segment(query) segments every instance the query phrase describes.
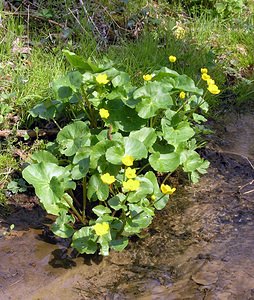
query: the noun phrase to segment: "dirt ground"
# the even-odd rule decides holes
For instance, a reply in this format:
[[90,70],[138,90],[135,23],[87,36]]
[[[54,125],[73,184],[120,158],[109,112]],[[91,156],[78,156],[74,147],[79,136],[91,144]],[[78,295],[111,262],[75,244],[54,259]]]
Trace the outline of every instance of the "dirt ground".
[[[211,163],[209,171],[198,184],[179,186],[178,191],[165,210],[158,212],[154,222],[146,232],[147,236],[142,239],[133,239],[127,249],[121,253],[111,252],[109,257],[104,258],[86,255],[77,257],[68,247],[68,242],[52,236],[48,230],[51,220],[36,204],[36,200],[20,194],[18,201],[21,205],[8,217],[0,217],[0,299],[13,300],[90,299],[120,300],[125,299],[155,300],[188,299],[223,300],[254,299],[254,184],[252,184],[254,172],[254,144],[252,140],[254,133],[253,113],[243,115],[229,114],[213,126],[215,131],[203,154]],[[8,231],[10,224],[15,224],[14,230]]]

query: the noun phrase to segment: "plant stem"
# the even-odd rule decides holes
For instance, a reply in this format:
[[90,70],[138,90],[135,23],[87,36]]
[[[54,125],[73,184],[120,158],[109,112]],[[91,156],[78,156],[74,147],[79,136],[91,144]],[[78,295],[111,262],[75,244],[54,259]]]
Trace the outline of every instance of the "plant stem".
[[109,187],[110,192],[115,196],[115,192],[113,190],[112,184],[110,184]]
[[86,185],[86,177],[84,177],[82,182],[83,190],[83,203],[82,218],[84,222],[86,217],[85,213],[87,200]]
[[146,167],[150,165],[150,163],[148,163],[144,165],[137,173],[138,176]]
[[124,219],[123,220],[123,224],[121,230],[117,233],[117,237],[119,237],[122,233],[124,230],[124,228],[126,224],[126,215],[124,210],[122,208],[122,215]]
[[63,198],[67,203],[75,214],[79,220],[79,221],[85,225],[86,225],[82,218],[82,216],[80,214],[69,200],[67,197],[63,196]]
[[80,207],[80,203],[79,202],[74,195],[73,191],[71,190],[69,190],[68,193],[72,198],[77,205],[79,207]]
[[166,183],[166,181],[172,173],[170,173],[172,172],[168,173],[162,182],[163,185],[165,181]]
[[56,120],[54,118],[52,119],[55,124],[58,128],[60,131],[62,129]]

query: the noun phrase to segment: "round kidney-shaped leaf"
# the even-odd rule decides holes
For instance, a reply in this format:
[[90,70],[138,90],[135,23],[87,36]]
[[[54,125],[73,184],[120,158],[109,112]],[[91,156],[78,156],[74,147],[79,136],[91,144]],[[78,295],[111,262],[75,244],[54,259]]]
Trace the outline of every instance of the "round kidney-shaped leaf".
[[64,208],[68,209],[68,206],[66,202],[61,199],[64,195],[64,191],[70,187],[69,183],[71,182],[68,179],[70,175],[68,171],[63,167],[57,165],[53,163],[46,163],[42,162],[38,164],[33,164],[24,169],[22,173],[23,176],[26,181],[34,186],[36,194],[40,200],[40,201],[48,213],[55,215],[59,215],[60,210]]
[[58,134],[56,139],[59,145],[59,151],[63,154],[67,156],[71,156],[75,154],[82,146],[89,146],[90,144],[90,132],[88,127],[84,122],[80,121],[77,121],[73,123],[64,127]]
[[153,169],[160,172],[171,172],[175,171],[178,167],[180,163],[180,159],[179,154],[178,154],[174,152],[166,154],[160,154],[159,152],[155,152],[149,157],[149,161]]

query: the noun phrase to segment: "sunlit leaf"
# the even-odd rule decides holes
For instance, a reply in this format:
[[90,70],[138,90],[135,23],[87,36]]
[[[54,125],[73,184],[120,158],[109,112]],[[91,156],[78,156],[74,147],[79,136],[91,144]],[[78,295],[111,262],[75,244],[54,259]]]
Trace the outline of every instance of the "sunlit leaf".
[[64,127],[58,134],[56,139],[59,145],[59,151],[67,156],[71,156],[75,154],[81,147],[90,145],[90,132],[88,127],[85,122],[79,121],[77,121],[73,123]]
[[108,185],[103,183],[99,175],[97,174],[94,175],[93,174],[89,180],[87,194],[89,200],[97,200],[97,199],[102,201],[107,199],[109,194],[109,189]]
[[83,227],[75,232],[72,238],[72,242],[71,246],[76,249],[79,253],[83,254],[84,253],[89,254],[93,254],[96,252],[98,245],[97,247],[96,238],[97,238],[94,233],[93,235],[93,230],[91,226],[86,226],[88,227]]
[[[61,200],[64,195],[64,191],[70,188],[68,183],[70,180],[70,175],[68,171],[63,167],[61,167],[53,163],[47,163],[42,162],[30,165],[23,170],[22,175],[26,181],[34,186],[36,195],[37,195],[47,212],[56,215],[58,215],[61,209],[67,206],[66,202]],[[71,186],[75,189],[75,184]]]
[[161,154],[158,152],[154,152],[156,153],[151,154],[149,158],[149,161],[153,169],[160,172],[171,172],[175,171],[178,167],[180,163],[180,159],[179,154],[178,154],[174,152],[166,154]]

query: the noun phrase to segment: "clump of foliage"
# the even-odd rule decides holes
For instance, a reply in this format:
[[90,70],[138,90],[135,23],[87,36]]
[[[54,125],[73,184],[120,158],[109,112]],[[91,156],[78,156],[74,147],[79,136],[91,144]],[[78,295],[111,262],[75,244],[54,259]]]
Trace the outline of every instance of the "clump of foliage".
[[185,9],[201,13],[205,11],[210,13],[211,14],[216,15],[222,18],[228,18],[234,16],[239,16],[246,7],[248,3],[248,1],[240,0],[215,0],[217,1],[209,0],[190,0],[186,1],[169,1],[169,3],[172,2],[176,4],[176,2],[184,7]]
[[[128,237],[139,233],[151,224],[156,210],[162,210],[176,189],[168,184],[170,174],[180,168],[189,175],[191,180],[197,182],[200,174],[205,174],[210,163],[202,159],[196,150],[198,146],[196,138],[202,129],[202,122],[206,121],[202,113],[208,111],[208,105],[202,96],[204,91],[197,87],[192,79],[165,66],[151,74],[143,74],[143,84],[139,87],[133,86],[127,73],[114,67],[113,63],[108,61],[101,64],[84,59],[65,49],[64,54],[75,70],[53,83],[53,88],[56,98],[39,104],[30,113],[48,120],[55,119],[66,110],[73,111],[73,120],[59,131],[55,141],[48,144],[45,150],[37,151],[32,155],[30,165],[23,170],[23,176],[27,182],[33,185],[43,207],[57,218],[51,229],[55,234],[64,238],[72,238],[72,246],[81,253],[93,254],[100,248],[100,255],[108,255],[110,248],[119,251],[123,250],[128,244]],[[219,90],[204,68],[202,78],[207,81],[209,91],[214,94],[218,94]],[[176,57],[170,55],[169,64],[174,65]],[[164,181],[159,181],[157,177],[158,172],[163,175]]]

